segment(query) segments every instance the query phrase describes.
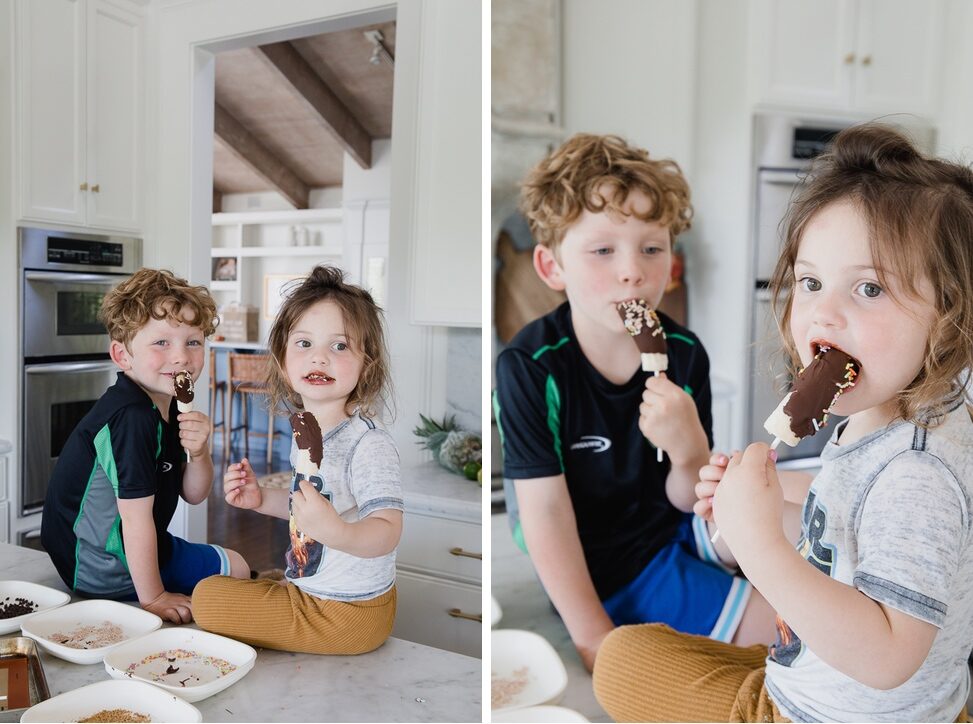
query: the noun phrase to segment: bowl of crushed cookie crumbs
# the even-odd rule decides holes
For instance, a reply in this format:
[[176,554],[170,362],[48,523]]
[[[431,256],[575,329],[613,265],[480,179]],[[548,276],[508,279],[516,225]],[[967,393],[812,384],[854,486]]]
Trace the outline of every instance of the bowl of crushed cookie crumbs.
[[252,647],[232,639],[192,628],[180,627],[161,629],[120,645],[109,652],[104,658],[105,669],[114,679],[142,681],[191,702],[202,700],[227,688],[243,678],[253,668],[257,653]]
[[108,680],[99,682],[64,693],[44,701],[26,710],[21,718],[20,722],[202,722],[202,716],[198,709],[179,697],[143,682],[133,681]]
[[35,640],[39,646],[57,657],[78,664],[99,664],[108,652],[124,642],[157,630],[161,627],[162,621],[159,617],[134,605],[130,605],[116,601],[92,599],[74,603],[32,616],[22,623],[21,629],[25,635]]
[[563,663],[550,643],[538,634],[526,630],[506,629],[496,629],[491,632],[491,710],[496,711],[518,709],[548,704],[556,704],[561,698],[567,686],[567,673]]

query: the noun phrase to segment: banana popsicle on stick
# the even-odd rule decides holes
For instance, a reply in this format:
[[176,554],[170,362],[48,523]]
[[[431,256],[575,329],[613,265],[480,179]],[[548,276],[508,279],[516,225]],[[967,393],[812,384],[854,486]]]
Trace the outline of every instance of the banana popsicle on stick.
[[[657,314],[644,299],[632,299],[618,303],[617,310],[625,327],[636,343],[640,352],[642,369],[656,374],[668,369],[668,362],[666,336]],[[657,448],[657,461],[662,463],[663,453],[661,448]]]
[[776,448],[781,441],[792,447],[797,445],[802,438],[811,436],[827,425],[829,414],[841,395],[854,387],[861,370],[861,363],[841,350],[822,345],[806,368],[800,371],[794,382],[793,388],[764,423],[764,427],[775,439],[772,448]]
[[[323,459],[323,437],[321,429],[314,415],[309,412],[293,413],[290,418],[294,439],[298,448],[295,472],[303,475],[309,482],[312,476],[320,476],[320,466]],[[300,530],[298,537],[300,541],[304,541],[304,533]]]
[[[180,413],[192,412],[194,408],[194,382],[190,372],[183,370],[175,374],[173,378],[174,388],[174,394],[177,400],[177,408]],[[191,458],[187,449],[186,454],[186,462],[190,462]]]

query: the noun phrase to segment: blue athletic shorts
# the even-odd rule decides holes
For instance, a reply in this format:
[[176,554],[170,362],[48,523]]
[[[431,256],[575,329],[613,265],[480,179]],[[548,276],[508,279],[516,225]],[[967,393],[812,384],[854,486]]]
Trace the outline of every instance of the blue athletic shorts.
[[160,572],[163,585],[166,591],[191,595],[196,584],[201,580],[212,575],[230,575],[230,564],[225,549],[216,545],[191,543],[167,533],[172,543],[172,556],[169,562]]
[[681,632],[702,635],[721,641],[730,642],[739,624],[752,588],[746,580],[736,576],[720,562],[709,539],[705,521],[692,514],[687,514],[671,542],[662,548],[635,579],[603,602],[604,608],[616,625],[643,623],[664,623]]

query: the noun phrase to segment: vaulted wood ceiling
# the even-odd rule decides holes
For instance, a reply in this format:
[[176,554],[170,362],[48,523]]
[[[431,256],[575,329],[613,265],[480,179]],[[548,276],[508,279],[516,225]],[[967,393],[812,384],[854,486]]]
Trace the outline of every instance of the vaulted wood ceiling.
[[307,208],[309,189],[342,185],[344,153],[348,152],[363,168],[369,168],[371,140],[391,137],[393,68],[388,61],[371,62],[382,57],[365,33],[378,30],[390,58],[395,56],[395,22],[390,22],[218,54],[215,74],[214,211],[218,211],[221,194],[278,191],[297,208]]

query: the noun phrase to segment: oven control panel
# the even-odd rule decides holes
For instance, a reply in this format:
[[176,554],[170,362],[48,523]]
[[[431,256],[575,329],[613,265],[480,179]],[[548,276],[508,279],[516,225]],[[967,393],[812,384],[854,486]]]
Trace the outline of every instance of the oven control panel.
[[122,267],[124,262],[123,245],[119,243],[73,239],[49,236],[47,240],[47,261],[51,263],[61,263],[105,267]]

